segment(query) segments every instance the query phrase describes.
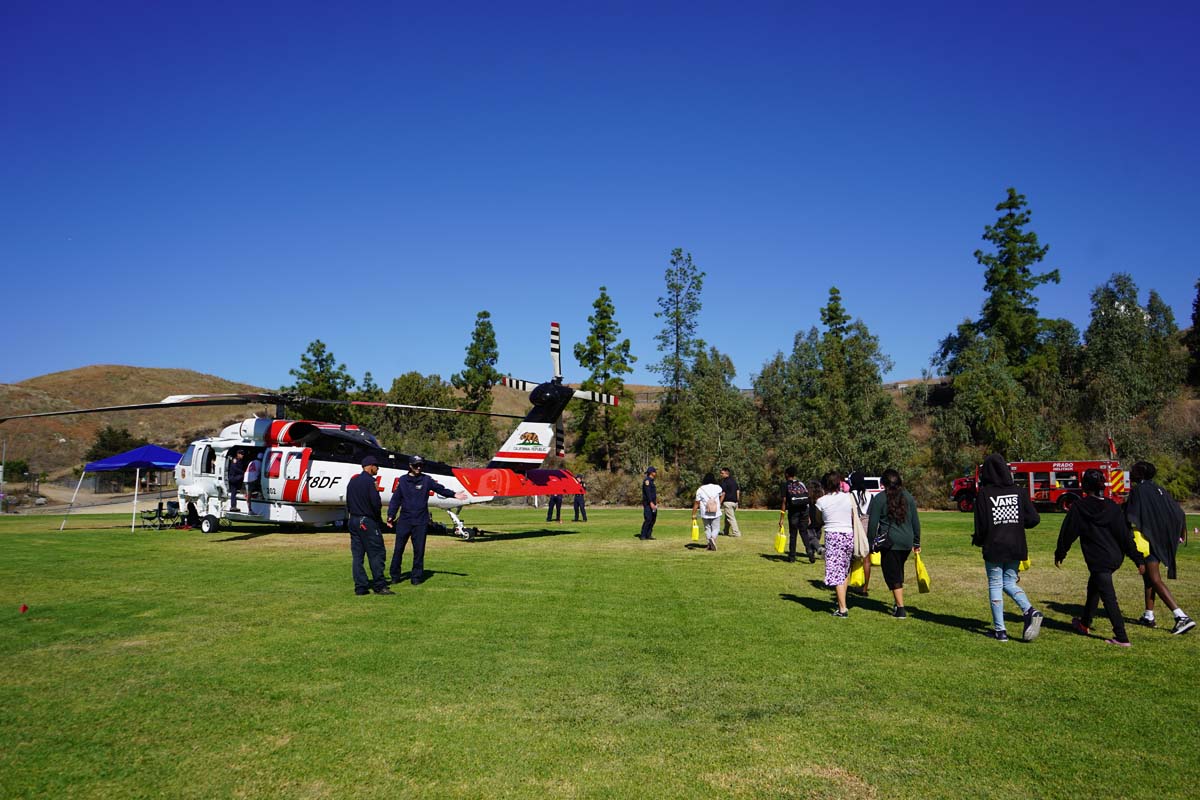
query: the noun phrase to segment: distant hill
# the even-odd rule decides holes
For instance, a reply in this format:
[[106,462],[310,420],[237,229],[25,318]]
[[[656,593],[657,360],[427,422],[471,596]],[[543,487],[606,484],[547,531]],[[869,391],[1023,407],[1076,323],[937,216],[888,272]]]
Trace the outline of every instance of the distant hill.
[[[218,407],[142,412],[120,412],[9,421],[0,426],[0,438],[7,439],[7,458],[24,460],[37,470],[52,473],[82,465],[99,431],[106,425],[127,429],[133,434],[170,449],[181,450],[193,439],[217,432],[221,427],[262,410],[272,411],[263,407]],[[262,391],[256,387],[188,370],[148,368],[112,365],[96,365],[37,377],[14,384],[0,384],[0,409],[3,415],[160,401],[170,395]]]

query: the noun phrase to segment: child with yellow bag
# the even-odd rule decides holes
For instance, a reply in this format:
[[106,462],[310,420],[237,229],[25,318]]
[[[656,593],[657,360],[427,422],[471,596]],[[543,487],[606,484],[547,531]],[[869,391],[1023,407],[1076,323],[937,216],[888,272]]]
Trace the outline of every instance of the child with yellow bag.
[[880,554],[880,564],[885,582],[893,594],[895,603],[891,616],[901,619],[907,618],[903,592],[904,580],[904,566],[911,551],[920,554],[920,523],[915,501],[911,494],[903,488],[900,474],[894,469],[889,468],[882,473],[881,480],[884,490],[871,499],[868,509],[868,538],[871,544],[871,550]]

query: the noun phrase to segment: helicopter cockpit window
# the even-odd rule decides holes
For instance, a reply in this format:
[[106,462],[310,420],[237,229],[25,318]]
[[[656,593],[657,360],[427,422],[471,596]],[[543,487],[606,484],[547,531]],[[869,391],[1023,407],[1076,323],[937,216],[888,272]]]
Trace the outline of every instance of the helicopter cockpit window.
[[199,469],[202,474],[214,474],[216,463],[216,452],[210,447],[204,447],[201,452],[200,457],[200,464]]
[[185,451],[178,464],[183,467],[191,467],[195,446],[190,444]]

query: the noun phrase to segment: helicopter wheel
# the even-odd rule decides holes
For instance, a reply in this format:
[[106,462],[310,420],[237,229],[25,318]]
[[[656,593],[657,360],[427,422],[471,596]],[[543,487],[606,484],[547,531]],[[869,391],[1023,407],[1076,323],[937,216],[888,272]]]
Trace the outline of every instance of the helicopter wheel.
[[219,527],[219,522],[218,518],[212,515],[205,515],[200,521],[200,529],[203,534],[210,534],[217,531]]

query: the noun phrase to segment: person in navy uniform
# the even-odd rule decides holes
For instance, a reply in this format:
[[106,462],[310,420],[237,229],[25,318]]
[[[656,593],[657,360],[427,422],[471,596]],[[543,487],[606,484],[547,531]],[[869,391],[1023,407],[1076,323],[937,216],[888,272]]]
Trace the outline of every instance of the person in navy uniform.
[[435,493],[443,497],[468,498],[464,492],[455,493],[422,473],[424,462],[422,456],[411,456],[409,462],[409,472],[399,479],[388,508],[387,524],[395,529],[396,539],[389,572],[393,584],[401,581],[403,553],[411,537],[413,545],[413,565],[410,579],[412,585],[420,585],[424,580],[424,553],[429,516],[428,507],[429,494]]
[[653,539],[652,532],[657,518],[657,497],[655,479],[657,471],[655,467],[649,466],[646,471],[642,486],[642,500],[644,521],[639,539],[648,540]]
[[578,477],[578,482],[583,492],[574,495],[573,500],[573,509],[574,517],[573,521],[577,522],[581,520],[587,522],[587,517],[585,503],[585,498],[586,486],[582,477]]
[[[238,447],[233,453],[226,470],[230,500],[230,511],[237,512],[237,493],[244,487],[244,476],[246,470],[245,451]],[[247,506],[250,501],[247,497]]]
[[[376,457],[368,455],[361,460],[363,471],[353,477],[347,485],[346,497],[352,559],[352,571],[356,595],[366,595],[371,590],[380,595],[392,595],[384,577],[385,547],[380,527],[381,501],[375,478],[379,469]],[[366,554],[373,580],[370,586],[362,562]]]
[[557,522],[561,522],[561,512],[563,499],[563,495],[559,494],[549,496],[548,500],[546,521],[549,522],[553,521]]

